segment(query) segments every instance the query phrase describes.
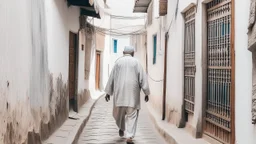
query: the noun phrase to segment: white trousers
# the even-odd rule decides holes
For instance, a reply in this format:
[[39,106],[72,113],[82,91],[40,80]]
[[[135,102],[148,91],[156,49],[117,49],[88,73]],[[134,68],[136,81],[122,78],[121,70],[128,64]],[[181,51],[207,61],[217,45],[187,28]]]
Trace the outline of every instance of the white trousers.
[[128,138],[134,138],[135,136],[137,124],[138,120],[139,110],[135,109],[136,108],[126,107],[114,107],[113,112],[113,117],[115,118],[117,126],[122,130],[125,131],[127,139]]

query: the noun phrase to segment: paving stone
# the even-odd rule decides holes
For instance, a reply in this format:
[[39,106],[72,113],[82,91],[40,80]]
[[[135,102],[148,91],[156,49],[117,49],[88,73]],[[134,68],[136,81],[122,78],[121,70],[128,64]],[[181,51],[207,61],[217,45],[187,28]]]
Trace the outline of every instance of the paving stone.
[[55,133],[53,134],[58,137],[67,138],[69,136],[70,132],[68,131],[58,131]]
[[[112,113],[113,103],[111,102],[105,102],[104,98],[101,98],[96,104],[93,110],[90,118],[79,138],[78,140],[78,144],[126,144],[126,139],[124,138],[120,138],[118,132],[118,127],[116,126],[114,118],[112,117]],[[147,107],[143,103],[142,105],[142,109],[140,110],[137,130],[136,135],[134,140],[135,144],[167,144],[164,140],[160,135],[155,129],[151,120],[148,113]]]

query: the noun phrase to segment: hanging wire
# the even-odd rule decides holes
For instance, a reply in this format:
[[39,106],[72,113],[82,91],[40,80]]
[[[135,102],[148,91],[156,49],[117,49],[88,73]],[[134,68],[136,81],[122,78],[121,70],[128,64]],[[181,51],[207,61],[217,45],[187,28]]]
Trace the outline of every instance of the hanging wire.
[[126,32],[128,31],[123,31],[116,29],[109,29],[101,28],[94,26],[94,27],[96,31],[101,33],[104,34],[108,35],[121,36],[136,35],[140,34],[144,34],[146,32],[145,28],[142,28],[138,30],[132,31],[130,31]]
[[134,17],[130,16],[122,16],[114,15],[110,15],[112,18],[117,19],[126,19],[131,20],[144,19],[147,17],[145,16]]
[[152,78],[149,74],[148,72],[148,76],[152,81],[157,82],[163,82],[163,79],[159,80],[156,80]]

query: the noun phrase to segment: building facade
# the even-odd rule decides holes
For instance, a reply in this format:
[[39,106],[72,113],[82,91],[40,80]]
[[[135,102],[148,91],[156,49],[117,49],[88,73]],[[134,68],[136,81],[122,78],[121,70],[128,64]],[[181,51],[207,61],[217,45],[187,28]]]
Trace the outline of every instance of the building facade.
[[[81,17],[89,16],[100,17],[96,12],[89,12],[85,9],[89,7],[93,8],[93,1],[87,1],[82,4],[78,4],[75,0],[71,1],[61,1],[57,0],[49,1],[38,0],[38,1],[31,0],[19,1],[3,1],[0,5],[0,18],[3,20],[0,25],[1,30],[0,35],[2,45],[0,49],[0,63],[1,67],[0,74],[0,94],[2,99],[0,102],[1,107],[0,114],[0,143],[40,143],[56,130],[68,117],[70,109],[76,111],[93,95],[91,91],[96,91],[95,84],[92,90],[90,85],[96,81],[95,74],[95,57],[96,53],[95,40],[94,36],[96,35],[92,28],[82,26],[86,23],[82,21]],[[92,60],[88,65],[85,57],[89,52],[92,56]],[[83,4],[83,9],[79,8]],[[91,66],[91,69],[86,68]]]
[[[171,1],[159,0],[152,0],[148,5],[146,0],[139,0],[135,5],[134,12],[146,12],[142,7],[144,5],[148,15],[147,26],[147,59],[149,71],[149,79],[152,92],[150,104],[162,114],[162,118],[180,128],[185,128],[194,138],[203,138],[212,143],[245,143],[252,144],[256,142],[255,135],[255,127],[252,123],[252,116],[251,111],[255,111],[252,107],[252,70],[252,57],[250,52],[246,49],[248,46],[248,23],[249,17],[250,1],[224,0],[179,0]],[[251,15],[250,22],[252,31],[249,35],[249,39],[253,46],[254,16],[254,9],[251,7]],[[251,5],[255,5],[253,0]],[[165,65],[165,57],[166,59],[166,68]]]

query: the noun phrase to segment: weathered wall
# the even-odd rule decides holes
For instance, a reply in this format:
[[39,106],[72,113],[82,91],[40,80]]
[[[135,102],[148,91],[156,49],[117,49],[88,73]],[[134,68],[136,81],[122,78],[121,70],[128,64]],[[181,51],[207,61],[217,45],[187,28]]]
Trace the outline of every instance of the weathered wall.
[[[30,21],[31,15],[29,15],[30,11],[31,1],[27,0],[22,2],[17,0],[15,1],[5,1],[1,2],[0,7],[0,17],[2,20],[0,24],[0,41],[1,45],[0,50],[0,94],[1,98],[0,105],[1,109],[0,116],[0,143],[22,142],[25,141],[28,129],[33,127],[33,120],[31,119],[30,106],[30,98],[29,100],[30,93],[29,89],[30,85],[30,79],[31,69],[32,61],[31,63],[32,55],[31,53],[32,49],[32,39],[31,33],[32,31],[30,27],[32,25]],[[9,8],[11,4],[12,7],[15,11]]]
[[[52,131],[51,127],[57,127],[61,125],[65,120],[68,116],[69,107],[68,86],[69,61],[69,33],[70,31],[74,33],[78,34],[79,24],[79,8],[74,6],[68,7],[66,1],[52,0],[54,1],[45,1],[46,22],[47,28],[47,34],[48,54],[49,72],[52,77],[52,83],[53,89],[52,87],[53,94],[50,93],[51,98],[50,105],[50,119],[42,124],[42,130],[47,131],[44,133],[49,133]],[[84,90],[79,87],[78,86],[78,93]],[[42,138],[47,138],[46,136]]]
[[1,107],[0,114],[0,143],[40,143],[40,139],[44,139],[50,134],[67,118],[68,114],[68,57],[69,37],[68,32],[71,31],[77,32],[79,24],[78,18],[79,16],[79,9],[74,7],[68,8],[66,2],[57,0],[51,1],[39,1],[27,0],[21,1],[16,0],[12,1],[3,1],[0,5],[0,18],[4,20],[0,25],[1,32],[0,37],[1,48],[0,49],[0,66],[2,67],[0,71],[0,91],[1,99],[0,103]]
[[[153,2],[152,0],[153,8],[152,10],[153,12],[152,24],[147,26],[147,51],[148,71],[148,75],[149,85],[151,89],[150,102],[155,109],[160,113],[162,113],[162,109],[163,89],[163,83],[164,63],[164,34],[162,24],[163,26],[163,19],[158,16],[158,10],[157,6],[158,1],[154,0]],[[153,64],[153,36],[157,34],[157,45],[156,60],[156,64]]]

